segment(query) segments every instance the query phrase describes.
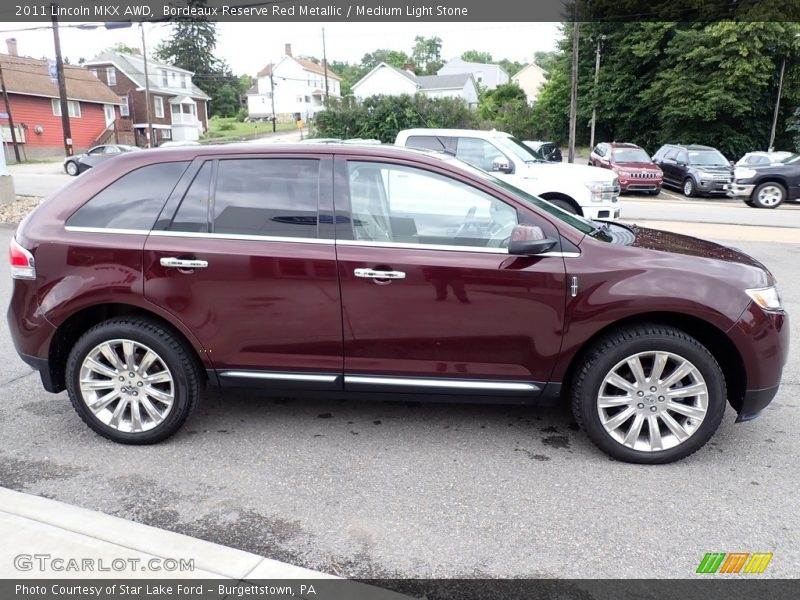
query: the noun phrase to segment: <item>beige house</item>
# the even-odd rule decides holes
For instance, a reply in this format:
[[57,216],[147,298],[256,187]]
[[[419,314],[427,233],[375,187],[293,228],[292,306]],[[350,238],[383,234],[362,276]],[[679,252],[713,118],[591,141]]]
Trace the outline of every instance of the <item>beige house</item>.
[[525,67],[511,78],[513,82],[517,84],[526,94],[529,104],[533,104],[536,100],[547,78],[547,72],[535,63],[531,63]]

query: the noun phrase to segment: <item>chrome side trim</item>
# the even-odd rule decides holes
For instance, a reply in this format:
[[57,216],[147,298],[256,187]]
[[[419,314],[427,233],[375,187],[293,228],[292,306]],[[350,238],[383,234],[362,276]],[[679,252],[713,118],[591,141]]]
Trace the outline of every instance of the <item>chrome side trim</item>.
[[275,236],[264,236],[241,234],[234,234],[191,232],[168,231],[162,230],[154,230],[150,232],[150,236],[163,237],[198,238],[209,239],[219,239],[270,242],[293,243],[316,244],[332,244],[336,241],[332,239],[316,238],[298,238]]
[[151,232],[148,230],[124,229],[95,227],[73,226],[65,226],[65,230],[69,232],[103,233],[107,234],[130,235],[147,235]]
[[302,381],[326,383],[334,383],[338,379],[339,375],[308,374],[298,373],[271,372],[230,370],[232,371],[223,371],[219,373],[220,376],[225,377],[288,381]]
[[[407,249],[418,250],[427,250],[450,251],[472,253],[484,253],[509,255],[508,250],[504,248],[471,247],[465,246],[449,245],[418,244],[380,241],[382,242],[356,240],[337,240],[335,244],[344,246],[365,247],[377,247]],[[542,257],[555,257],[572,258],[580,256],[580,252],[548,252],[540,254],[534,256],[537,258]]]
[[345,375],[345,384],[362,384],[440,388],[484,390],[507,391],[537,391],[541,388],[533,383],[521,382],[510,382],[479,380],[447,379],[418,378],[410,377],[389,377]]

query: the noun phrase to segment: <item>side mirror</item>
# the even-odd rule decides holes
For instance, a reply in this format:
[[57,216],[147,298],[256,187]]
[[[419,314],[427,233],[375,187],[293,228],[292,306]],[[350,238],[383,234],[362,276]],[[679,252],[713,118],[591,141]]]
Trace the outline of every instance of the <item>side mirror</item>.
[[528,225],[516,225],[512,231],[511,238],[508,250],[509,254],[518,255],[536,255],[544,253],[550,250],[557,244],[557,240],[545,237],[544,233],[540,227]]
[[514,170],[511,165],[507,160],[503,159],[495,159],[492,164],[492,171],[497,172],[510,173]]
[[686,162],[678,161],[677,160],[676,165],[682,167],[686,167],[687,165],[687,163]]

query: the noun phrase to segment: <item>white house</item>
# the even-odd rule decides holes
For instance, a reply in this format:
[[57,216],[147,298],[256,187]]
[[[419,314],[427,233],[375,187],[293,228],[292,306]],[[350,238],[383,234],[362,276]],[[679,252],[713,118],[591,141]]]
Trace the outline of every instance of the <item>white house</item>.
[[512,81],[518,85],[526,94],[529,104],[533,104],[536,100],[543,86],[547,79],[547,72],[535,63],[531,63],[518,72],[512,77]]
[[405,69],[399,69],[385,63],[380,63],[353,86],[353,93],[356,98],[362,99],[375,95],[412,95],[419,93],[432,97],[446,97],[461,98],[471,106],[476,106],[478,102],[478,92],[474,77],[469,73],[447,75],[417,76],[410,70],[410,66]]
[[468,73],[472,75],[476,83],[490,90],[494,89],[500,85],[505,84],[509,82],[509,76],[500,65],[468,62],[460,58],[454,58],[447,62],[437,73],[439,75],[444,75],[463,74]]
[[[284,56],[274,64],[270,63],[258,73],[256,84],[247,92],[248,113],[251,118],[263,118],[273,116],[273,111],[279,121],[309,120],[318,112],[323,110],[326,93],[326,70],[324,66],[306,59],[293,57],[290,44],[286,44]],[[327,92],[330,97],[340,97],[340,77],[328,68],[327,73]]]

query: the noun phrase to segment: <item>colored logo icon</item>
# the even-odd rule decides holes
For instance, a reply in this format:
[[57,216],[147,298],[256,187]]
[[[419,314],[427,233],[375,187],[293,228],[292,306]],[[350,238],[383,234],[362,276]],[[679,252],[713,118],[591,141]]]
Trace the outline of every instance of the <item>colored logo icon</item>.
[[773,556],[773,553],[706,553],[696,570],[697,573],[706,574],[759,574],[764,573]]

